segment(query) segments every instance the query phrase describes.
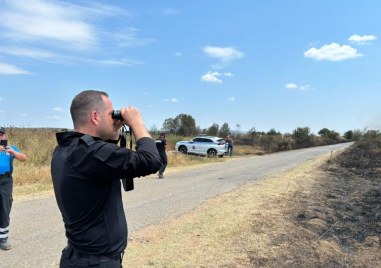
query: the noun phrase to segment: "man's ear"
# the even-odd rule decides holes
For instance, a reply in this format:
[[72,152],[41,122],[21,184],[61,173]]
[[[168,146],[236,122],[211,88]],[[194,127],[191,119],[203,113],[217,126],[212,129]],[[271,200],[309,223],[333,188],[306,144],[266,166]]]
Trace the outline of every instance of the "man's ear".
[[99,115],[96,111],[92,111],[90,117],[92,123],[96,126],[100,125],[99,124],[99,121],[100,119]]

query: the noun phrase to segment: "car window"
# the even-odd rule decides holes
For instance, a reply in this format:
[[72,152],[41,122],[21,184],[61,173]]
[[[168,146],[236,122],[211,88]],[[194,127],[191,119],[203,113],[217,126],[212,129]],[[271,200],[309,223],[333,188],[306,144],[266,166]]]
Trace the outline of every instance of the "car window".
[[214,142],[210,139],[205,138],[204,141],[204,142],[208,142],[209,143]]
[[193,141],[196,142],[202,142],[203,140],[203,138],[194,138]]

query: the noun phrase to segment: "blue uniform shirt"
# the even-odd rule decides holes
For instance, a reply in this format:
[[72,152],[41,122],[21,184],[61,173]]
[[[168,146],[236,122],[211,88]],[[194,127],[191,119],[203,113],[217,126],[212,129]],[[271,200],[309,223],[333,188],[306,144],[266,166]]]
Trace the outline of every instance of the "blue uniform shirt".
[[[0,153],[0,175],[5,173],[7,172],[11,172],[12,169],[14,156],[11,154],[7,153],[7,151],[4,151]],[[16,147],[12,145],[11,146],[11,147],[14,151],[19,152],[21,151]]]

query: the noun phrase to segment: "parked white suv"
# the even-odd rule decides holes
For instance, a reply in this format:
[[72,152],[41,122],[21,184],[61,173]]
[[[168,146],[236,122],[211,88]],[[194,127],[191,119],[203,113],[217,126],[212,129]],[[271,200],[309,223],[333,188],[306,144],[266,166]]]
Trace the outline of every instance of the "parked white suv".
[[226,151],[226,147],[225,145],[226,141],[222,138],[211,136],[198,136],[189,141],[180,141],[176,143],[175,147],[176,151],[183,152],[181,153],[187,154],[187,153],[200,155],[215,156],[223,157]]

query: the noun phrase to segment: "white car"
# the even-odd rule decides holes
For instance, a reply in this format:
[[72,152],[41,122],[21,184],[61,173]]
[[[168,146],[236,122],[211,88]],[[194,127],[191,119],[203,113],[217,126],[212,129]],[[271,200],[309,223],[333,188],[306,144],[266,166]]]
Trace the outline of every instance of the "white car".
[[175,147],[176,151],[178,151],[185,154],[190,153],[188,154],[206,155],[211,157],[216,156],[223,157],[226,151],[226,141],[222,138],[211,136],[198,136],[189,141],[180,141],[176,143]]

